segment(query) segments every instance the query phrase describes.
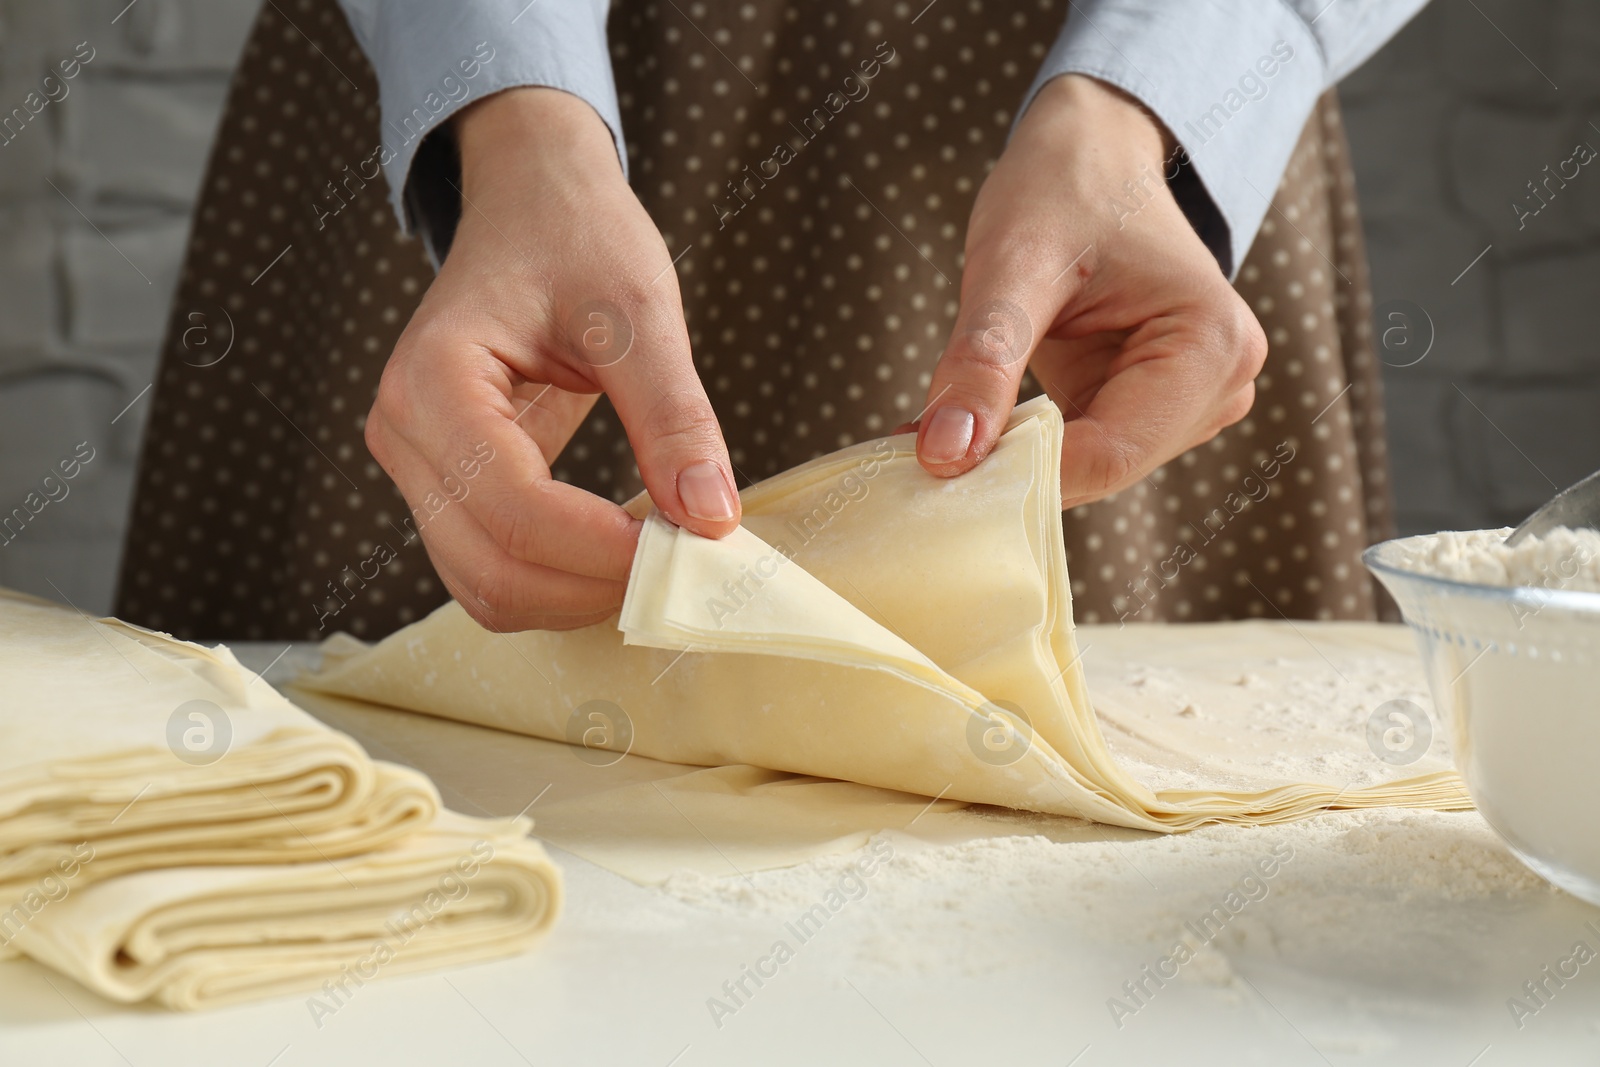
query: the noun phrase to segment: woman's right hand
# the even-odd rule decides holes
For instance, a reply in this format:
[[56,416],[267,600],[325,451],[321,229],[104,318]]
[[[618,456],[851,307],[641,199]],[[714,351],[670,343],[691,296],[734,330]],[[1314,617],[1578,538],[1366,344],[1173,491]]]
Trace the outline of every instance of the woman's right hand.
[[366,443],[425,525],[421,535],[440,577],[472,618],[491,630],[566,629],[604,620],[621,604],[640,523],[609,501],[553,479],[550,465],[603,391],[612,398],[653,501],[669,519],[701,535],[723,537],[739,523],[740,509],[725,443],[692,361],[675,271],[662,239],[624,179],[609,130],[589,105],[557,89],[529,88],[500,92],[464,110],[453,122],[461,158],[463,207],[451,250],[388,360],[366,428]]

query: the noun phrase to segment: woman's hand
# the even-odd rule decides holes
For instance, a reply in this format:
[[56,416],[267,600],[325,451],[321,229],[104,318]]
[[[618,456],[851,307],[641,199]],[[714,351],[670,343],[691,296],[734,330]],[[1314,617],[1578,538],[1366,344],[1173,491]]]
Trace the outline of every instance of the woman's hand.
[[[552,479],[550,465],[603,391],[610,397],[630,438],[646,489],[671,520],[705,536],[724,536],[738,524],[740,511],[725,443],[691,359],[675,270],[660,236],[622,176],[611,135],[590,106],[556,89],[505,90],[469,108],[454,120],[462,166],[463,212],[450,252],[386,366],[366,428],[366,443],[417,513],[429,495],[455,500],[429,520],[422,536],[440,577],[474,620],[495,631],[573,628],[606,619],[621,603],[640,524],[616,504]],[[462,475],[486,454],[469,482]]]
[[1248,413],[1267,346],[1263,333],[1167,190],[1163,177],[1165,135],[1162,126],[1129,97],[1092,78],[1068,74],[1045,84],[977,197],[969,226],[958,323],[933,377],[917,443],[921,464],[933,474],[952,477],[971,469],[992,449],[1014,406],[1021,377],[1028,366],[1067,419],[1063,450],[1063,507],[1092,501],[1128,486]]

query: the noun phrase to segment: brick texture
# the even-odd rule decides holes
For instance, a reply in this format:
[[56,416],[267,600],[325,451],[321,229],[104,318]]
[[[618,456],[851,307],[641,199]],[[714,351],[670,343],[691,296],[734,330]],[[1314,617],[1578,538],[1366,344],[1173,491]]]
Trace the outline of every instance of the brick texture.
[[93,0],[0,0],[0,114],[7,114],[86,43],[94,52],[57,97],[0,147],[0,514],[22,504],[57,462],[86,441],[96,454],[60,499],[46,504],[19,535],[0,546],[0,584],[71,603],[88,612],[109,611],[147,394],[128,407],[150,382],[198,185],[231,71],[261,0],[140,0],[130,8]]
[[1571,157],[1578,141],[1600,150],[1592,99],[1600,90],[1600,4],[1577,0],[1528,5],[1508,0],[1477,0],[1476,4],[1434,3],[1345,85],[1346,115],[1373,260],[1375,308],[1402,298],[1424,307],[1436,326],[1436,346],[1420,364],[1385,368],[1398,522],[1404,533],[1516,523],[1554,491],[1600,466],[1594,411],[1600,399],[1600,346],[1594,342],[1595,283],[1600,265],[1600,157],[1588,164],[1520,227],[1512,203],[1529,196],[1526,183]]

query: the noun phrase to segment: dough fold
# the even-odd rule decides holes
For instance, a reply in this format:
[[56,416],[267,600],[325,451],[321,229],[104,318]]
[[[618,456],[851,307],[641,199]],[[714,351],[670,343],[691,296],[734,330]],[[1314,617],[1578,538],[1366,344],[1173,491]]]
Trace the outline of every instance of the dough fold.
[[1466,807],[1462,784],[1448,770],[1367,780],[1319,780],[1309,759],[1302,778],[1234,766],[1217,787],[1151,789],[1112,757],[1087,690],[1074,632],[1060,523],[1059,467],[1062,423],[1055,407],[1042,397],[1018,407],[993,453],[968,476],[940,481],[920,470],[912,434],[863,443],[813,461],[744,491],[744,526],[726,539],[711,542],[673,526],[639,499],[629,507],[645,520],[624,604],[617,619],[574,631],[490,635],[452,604],[369,649],[347,640],[327,645],[323,669],[295,683],[307,688],[553,739],[704,766],[743,764],[957,800],[1073,816],[1149,830],[1182,830],[1213,821],[1274,822],[1329,808],[1395,804]]
[[22,953],[71,977],[108,999],[130,1003],[150,999],[176,1010],[194,1009],[308,990],[307,1007],[316,1021],[341,1009],[362,985],[375,978],[514,954],[540,938],[559,914],[561,879],[541,847],[525,836],[531,824],[526,819],[480,820],[444,811],[426,829],[377,850],[335,861],[148,870],[95,884],[43,909],[14,939]]
[[93,619],[38,600],[0,589],[0,677],[5,679],[0,727],[0,903],[71,864],[76,886],[134,870],[188,864],[253,863],[269,852],[277,862],[334,858],[379,847],[431,822],[440,805],[429,780],[406,768],[373,762],[351,738],[327,729],[240,665],[226,648],[209,649],[111,619]]
[[560,906],[560,878],[523,819],[477,820],[442,810],[433,783],[413,769],[371,760],[359,744],[296,708],[223,648],[209,649],[111,619],[95,619],[0,589],[0,854],[0,957],[23,953],[118,1001],[152,1000],[187,1009],[341,981],[348,986],[375,976],[510,954],[545,932]]

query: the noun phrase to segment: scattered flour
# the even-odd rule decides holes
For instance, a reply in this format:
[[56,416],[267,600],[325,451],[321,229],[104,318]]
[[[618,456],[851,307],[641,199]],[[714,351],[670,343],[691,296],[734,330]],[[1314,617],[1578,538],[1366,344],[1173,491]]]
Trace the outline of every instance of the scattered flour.
[[1523,586],[1600,592],[1600,530],[1562,528],[1538,538],[1529,538],[1512,548],[1503,543],[1511,529],[1452,532],[1448,531],[1404,543],[1393,561],[1401,568],[1460,581],[1502,586]]
[[[1009,813],[993,812],[998,836],[938,847],[892,833],[893,855],[864,879],[866,890],[843,911],[835,934],[860,966],[874,969],[990,973],[1014,965],[1018,941],[1035,945],[1042,960],[1068,943],[1102,952],[1163,950],[1194,929],[1236,890],[1250,899],[1206,945],[1185,979],[1218,986],[1232,983],[1232,955],[1340,957],[1356,965],[1408,949],[1423,959],[1436,955],[1427,946],[1493,926],[1496,906],[1555,893],[1516,860],[1477,814],[1380,809],[1331,813],[1282,827],[1212,826],[1181,835],[1149,835],[1102,826],[1092,840],[1052,841]],[[838,885],[863,852],[819,858],[798,867],[724,879],[682,871],[664,883],[663,892],[694,909],[777,922],[802,914]],[[1271,876],[1260,875],[1262,861],[1275,855],[1280,862]],[[1053,817],[1034,816],[1045,829]]]
[[[1170,708],[1175,716],[1207,723],[1225,719],[1231,736],[1237,737],[1237,767],[1219,754],[1202,763],[1169,746],[1152,756],[1150,748],[1109,720],[1100,720],[1107,745],[1121,767],[1150,789],[1258,788],[1262,774],[1288,781],[1319,780],[1360,788],[1395,778],[1396,767],[1375,759],[1366,739],[1370,716],[1389,700],[1404,699],[1426,709],[1433,705],[1421,666],[1410,654],[1367,654],[1331,645],[1320,648],[1308,646],[1307,656],[1296,660],[1239,653],[1238,673],[1201,673],[1132,662],[1087,663],[1090,691],[1101,699],[1128,692],[1149,703]],[[1448,740],[1440,730],[1434,737],[1426,754],[1445,766],[1451,758]],[[1312,757],[1306,739],[1317,739],[1322,754]]]
[[[1329,888],[1361,888],[1397,901],[1420,895],[1433,899],[1465,900],[1544,890],[1543,881],[1519,863],[1476,812],[1449,813],[1388,808],[1328,813],[1287,826],[1214,825],[1177,835],[1148,834],[1102,826],[1103,840],[1059,842],[1041,834],[1015,833],[1029,822],[1085,825],[1074,819],[1033,815],[1020,821],[1009,811],[978,808],[995,816],[997,836],[944,846],[924,845],[893,834],[894,856],[866,879],[880,907],[892,910],[961,909],[1002,885],[1012,906],[1040,915],[1059,909],[1064,898],[1088,904],[1093,894],[1147,878],[1163,893],[1183,895],[1185,885],[1205,883],[1205,874],[1237,874],[1282,841],[1295,850],[1296,858],[1285,866],[1286,884],[1309,882]],[[682,870],[663,883],[664,892],[690,905],[724,912],[781,913],[808,906],[863,854],[859,851],[818,858],[796,867],[723,878]],[[1109,910],[1120,913],[1126,901],[1111,900]]]

